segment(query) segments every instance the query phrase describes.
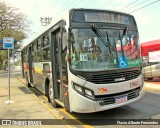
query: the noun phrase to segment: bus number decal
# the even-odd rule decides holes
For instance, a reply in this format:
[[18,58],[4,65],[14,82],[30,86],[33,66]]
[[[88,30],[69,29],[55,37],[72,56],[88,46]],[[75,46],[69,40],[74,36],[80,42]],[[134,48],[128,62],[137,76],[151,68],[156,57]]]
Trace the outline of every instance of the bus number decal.
[[88,57],[87,53],[80,53],[80,61],[88,61]]

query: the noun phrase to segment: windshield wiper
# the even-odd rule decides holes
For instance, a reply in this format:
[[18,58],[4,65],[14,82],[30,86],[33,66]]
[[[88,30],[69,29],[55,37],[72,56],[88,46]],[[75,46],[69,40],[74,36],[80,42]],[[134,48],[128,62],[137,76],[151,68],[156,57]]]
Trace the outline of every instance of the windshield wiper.
[[[119,40],[120,38],[121,48],[123,57],[124,59],[124,51],[123,46],[122,39],[120,35],[120,30],[119,33]],[[127,28],[123,30],[123,34],[122,37],[123,37],[127,34],[128,30],[128,26]],[[125,36],[125,38],[126,38],[126,37]]]
[[109,47],[110,55],[111,53],[111,46],[109,42],[108,41],[107,42],[108,36],[107,39],[103,37],[105,37],[101,31],[97,28],[95,24],[93,24],[92,23],[91,28],[93,31],[102,42],[106,47]]
[[108,34],[107,30],[106,33],[107,37],[107,41],[109,45],[110,53],[112,52],[111,45]]
[[[119,37],[121,45],[121,49],[123,58],[124,58],[124,53],[123,46],[122,39],[120,35],[120,30],[119,33]],[[124,37],[124,34],[123,35]]]

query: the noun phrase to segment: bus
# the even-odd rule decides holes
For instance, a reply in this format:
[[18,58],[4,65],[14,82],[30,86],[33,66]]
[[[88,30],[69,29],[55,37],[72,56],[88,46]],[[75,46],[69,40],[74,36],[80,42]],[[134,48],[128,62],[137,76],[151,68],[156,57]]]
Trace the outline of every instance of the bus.
[[137,101],[143,97],[145,93],[144,88],[143,71],[141,53],[139,42],[139,35],[136,22],[133,16],[125,13],[107,10],[89,9],[71,9],[60,19],[55,20],[53,24],[49,26],[46,30],[30,41],[28,43],[22,50],[22,68],[23,76],[26,80],[26,85],[34,87],[38,89],[48,97],[48,101],[55,107],[64,107],[68,112],[88,113],[106,110],[126,105]]

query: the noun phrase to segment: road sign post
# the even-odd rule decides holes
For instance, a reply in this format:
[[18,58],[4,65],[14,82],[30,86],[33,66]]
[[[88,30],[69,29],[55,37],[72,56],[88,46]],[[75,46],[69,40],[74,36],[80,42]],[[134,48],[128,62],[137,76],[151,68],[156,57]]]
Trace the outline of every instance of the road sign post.
[[14,49],[14,38],[12,37],[4,37],[3,40],[3,49],[8,49],[8,89],[9,93],[8,91],[9,95],[8,93],[9,97],[9,100],[7,101],[4,102],[8,104],[15,102],[11,100],[10,99],[10,62],[9,55],[10,49]]

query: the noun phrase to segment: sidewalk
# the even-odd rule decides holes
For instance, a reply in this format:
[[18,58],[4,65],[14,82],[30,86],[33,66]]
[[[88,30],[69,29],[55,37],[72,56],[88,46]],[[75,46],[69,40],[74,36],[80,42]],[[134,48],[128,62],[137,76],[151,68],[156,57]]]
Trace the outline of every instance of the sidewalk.
[[[31,91],[25,86],[21,83],[19,81],[17,78],[13,77],[9,80],[11,81],[10,88],[10,101],[14,101],[14,102],[9,104],[5,103],[5,102],[9,100],[8,91],[8,77],[0,77],[0,119],[58,119],[58,113],[57,115],[52,111],[54,110],[50,111],[45,107],[45,103],[41,103]],[[65,125],[51,125],[53,126],[46,125],[36,126],[33,127],[51,128],[50,127],[62,128],[66,128],[69,126]],[[16,128],[18,126],[8,126],[10,127],[14,127]],[[1,125],[0,127],[4,127],[6,128],[6,126]],[[28,126],[23,126],[26,127]],[[1,121],[0,123],[1,124]]]
[[145,90],[148,91],[155,92],[156,93],[160,93],[160,78],[158,77],[157,77],[152,80],[146,80],[145,83]]
[[148,91],[159,93],[160,93],[160,82],[152,83],[154,82],[145,82],[145,90]]

